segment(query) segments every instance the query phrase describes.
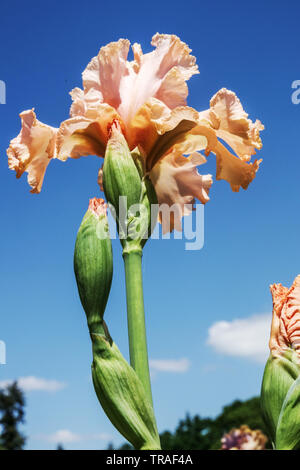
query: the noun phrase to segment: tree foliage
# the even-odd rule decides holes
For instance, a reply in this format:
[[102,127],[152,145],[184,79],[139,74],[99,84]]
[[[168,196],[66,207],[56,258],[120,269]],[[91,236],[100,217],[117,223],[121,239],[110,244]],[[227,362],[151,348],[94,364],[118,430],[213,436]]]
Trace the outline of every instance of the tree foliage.
[[0,390],[0,450],[22,450],[25,444],[26,440],[22,433],[18,429],[19,424],[24,423],[24,411],[25,401],[23,392],[18,387],[16,382],[4,389]]

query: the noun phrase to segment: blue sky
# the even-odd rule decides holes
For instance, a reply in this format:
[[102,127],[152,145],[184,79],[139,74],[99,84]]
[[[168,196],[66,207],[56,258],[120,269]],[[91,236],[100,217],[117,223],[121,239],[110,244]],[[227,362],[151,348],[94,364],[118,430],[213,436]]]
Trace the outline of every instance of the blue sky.
[[[63,440],[68,449],[104,449],[111,440],[116,446],[123,441],[100,409],[93,390],[90,374],[91,350],[85,318],[77,294],[72,264],[75,237],[90,197],[99,196],[96,176],[101,162],[95,156],[75,161],[51,162],[41,195],[30,195],[25,175],[19,182],[7,167],[6,149],[10,140],[18,134],[20,126],[18,113],[34,106],[40,120],[56,127],[67,117],[70,103],[69,91],[75,86],[81,86],[81,72],[100,47],[121,37],[141,43],[144,51],[151,51],[150,40],[155,32],[176,34],[191,47],[201,73],[190,80],[188,104],[199,110],[206,109],[213,94],[224,86],[235,91],[252,119],[259,118],[264,124],[261,170],[247,191],[232,193],[227,182],[214,180],[210,201],[205,208],[205,245],[201,251],[186,251],[182,240],[152,240],[145,246],[143,267],[149,350],[152,361],[153,391],[159,430],[173,429],[186,412],[212,416],[220,412],[222,406],[237,398],[244,399],[259,394],[271,304],[268,286],[273,282],[291,283],[300,270],[299,236],[300,220],[298,215],[300,162],[299,156],[300,106],[291,103],[292,82],[300,78],[299,2],[252,1],[251,5],[232,0],[209,2],[154,1],[150,3],[86,1],[18,2],[11,0],[1,6],[0,49],[0,77],[7,85],[7,103],[0,106],[0,212],[2,221],[0,235],[0,340],[5,341],[7,349],[7,365],[0,365],[0,381],[23,377],[27,399],[25,432],[28,436],[27,449],[54,449],[58,440]],[[114,277],[106,317],[112,336],[126,357],[128,350],[123,268],[120,247],[117,239],[114,243]],[[215,161],[212,155],[205,167],[206,172],[215,174]]]

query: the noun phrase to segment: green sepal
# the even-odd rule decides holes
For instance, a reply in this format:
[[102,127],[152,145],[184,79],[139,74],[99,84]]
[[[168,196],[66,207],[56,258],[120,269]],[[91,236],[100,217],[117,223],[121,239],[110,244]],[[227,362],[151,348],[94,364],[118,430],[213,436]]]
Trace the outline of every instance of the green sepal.
[[300,376],[298,379],[294,381],[289,390],[283,403],[280,415],[279,416],[276,433],[276,439],[275,446],[277,450],[300,450]]
[[111,241],[109,237],[108,221],[105,215],[98,217],[92,212],[88,210],[84,217],[78,232],[75,245],[74,260],[74,269],[81,302],[86,314],[88,324],[90,331],[97,332],[102,332],[102,321],[110,290],[111,286],[113,271],[113,259]]
[[145,177],[143,180],[143,193],[142,204],[146,207],[148,219],[147,220],[148,224],[146,230],[146,232],[141,241],[143,247],[146,242],[151,235],[156,225],[158,216],[158,201],[156,193],[153,185],[149,177]]
[[261,401],[263,416],[271,438],[274,445],[276,441],[276,433],[279,417],[287,394],[290,388],[298,377],[300,370],[295,357],[295,352],[289,348],[282,357],[276,357],[270,356],[266,364],[263,379],[261,393]]
[[112,423],[119,431],[136,449],[145,450],[160,450],[160,442],[156,427],[153,409],[147,398],[142,384],[133,368],[129,365],[120,352],[118,348],[108,335],[92,334],[93,352],[92,374],[94,386],[97,396],[105,412]]
[[142,188],[141,199],[136,211],[133,205],[133,212],[129,211],[128,215],[127,238],[123,245],[123,252],[127,252],[130,246],[129,252],[134,247],[139,248],[143,248],[145,244],[150,237],[154,229],[157,222],[158,208],[158,203],[156,193],[152,183],[149,177],[145,176],[142,180]]
[[[113,207],[118,229],[120,240],[124,248],[130,244],[131,249],[142,249],[153,230],[157,221],[158,202],[155,190],[149,177],[146,173],[144,158],[142,157],[137,148],[130,152],[128,145],[124,136],[118,126],[114,126],[112,130],[112,135],[107,145],[103,168],[103,188],[109,204]],[[151,213],[151,207],[156,210]]]
[[132,207],[132,210],[128,212],[127,229],[127,237],[122,244],[123,244],[123,254],[132,251],[140,251],[150,237],[156,225],[158,216],[158,202],[155,190],[150,178],[146,173],[144,160],[137,148],[131,152],[133,160],[139,173],[141,180],[141,194],[139,203]]
[[[119,231],[126,232],[126,214],[131,206],[140,202],[142,187],[140,175],[132,156],[125,138],[118,127],[112,128],[112,135],[107,144],[104,161],[103,170],[103,188],[107,200],[115,209],[118,227]],[[125,201],[122,196],[126,198]]]

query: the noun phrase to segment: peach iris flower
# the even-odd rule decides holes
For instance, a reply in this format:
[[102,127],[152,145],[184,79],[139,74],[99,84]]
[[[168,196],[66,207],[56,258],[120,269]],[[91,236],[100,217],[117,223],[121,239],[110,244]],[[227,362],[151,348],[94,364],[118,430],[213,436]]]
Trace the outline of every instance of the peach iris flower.
[[[144,55],[139,44],[132,45],[134,60],[127,61],[130,45],[128,40],[122,39],[102,47],[97,56],[92,59],[83,73],[83,89],[75,88],[70,92],[73,102],[70,111],[70,117],[56,129],[38,122],[33,109],[21,113],[22,129],[19,135],[11,141],[8,151],[9,166],[20,177],[24,171],[28,172],[28,181],[34,194],[40,192],[47,166],[52,158],[63,160],[89,155],[104,156],[111,123],[118,119],[131,151],[137,147],[144,158],[145,168],[155,187],[159,203],[173,204],[177,202],[185,215],[184,205],[194,202],[195,197],[204,204],[210,199],[208,195],[212,182],[212,175],[200,175],[196,167],[206,162],[206,157],[212,151],[217,157],[216,180],[224,179],[229,182],[233,191],[238,191],[240,187],[246,189],[258,170],[260,161],[250,162],[251,157],[262,145],[259,134],[263,127],[260,121],[252,122],[234,93],[224,88],[213,97],[208,110],[200,112],[186,105],[188,90],[186,82],[192,75],[199,73],[195,58],[190,54],[191,50],[177,36],[156,34],[152,39],[153,51]],[[218,139],[224,140],[234,153],[230,152]]]
[[273,299],[273,315],[270,340],[269,344],[271,352],[274,357],[280,357],[290,348],[295,350],[300,361],[300,275],[298,275],[290,288],[285,287],[281,284],[274,284],[270,286]]

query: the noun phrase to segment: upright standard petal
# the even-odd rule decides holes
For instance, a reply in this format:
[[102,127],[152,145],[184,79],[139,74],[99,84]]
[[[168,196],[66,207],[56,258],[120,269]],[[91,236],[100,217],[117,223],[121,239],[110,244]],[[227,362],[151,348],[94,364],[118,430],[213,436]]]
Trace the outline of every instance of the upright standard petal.
[[274,357],[280,357],[289,348],[294,349],[297,353],[299,359],[300,361],[300,274],[295,279],[291,288],[289,289],[279,284],[274,284],[270,286],[273,299],[273,315],[270,340],[270,348],[271,352]]
[[135,61],[131,66],[130,71],[121,84],[121,104],[119,108],[119,112],[126,123],[129,123],[137,112],[149,99],[153,97],[158,99],[172,110],[176,107],[185,105],[188,92],[186,81],[194,74],[199,73],[195,57],[189,55],[191,51],[185,43],[180,40],[176,35],[157,34],[152,39],[152,44],[156,49],[151,52],[143,55],[139,45],[134,45]]
[[101,48],[97,56],[92,59],[83,73],[83,90],[76,88],[70,93],[74,102],[71,108],[71,116],[80,115],[87,116],[87,112],[101,103],[105,103],[115,108],[127,126],[140,108],[151,98],[156,98],[166,105],[169,109],[185,105],[188,92],[186,82],[193,74],[198,73],[195,57],[190,55],[191,50],[176,35],[168,35],[156,34],[152,39],[152,44],[155,48],[151,53],[143,54],[140,44],[133,44],[134,61],[127,61],[130,44],[128,40],[122,39]]
[[56,157],[55,144],[58,129],[52,127],[44,124],[37,120],[34,109],[22,112],[20,116],[22,124],[22,128],[20,134],[10,142],[10,146],[7,150],[9,168],[16,171],[16,175],[18,179],[25,171],[28,173],[28,182],[32,189],[31,190],[32,193],[39,193],[41,190],[46,169],[51,159]]
[[200,175],[197,170],[197,166],[206,162],[205,157],[198,153],[194,153],[187,158],[174,150],[164,157],[150,172],[150,177],[155,189],[160,207],[159,215],[159,219],[162,224],[163,234],[175,229],[181,231],[182,229],[181,220],[184,215],[190,215],[196,198],[204,204],[209,200],[208,192],[212,184],[212,175]]
[[85,70],[82,75],[83,80],[84,92],[87,93],[93,90],[98,91],[101,102],[109,104],[117,110],[121,103],[120,91],[122,78],[128,74],[128,65],[127,60],[130,44],[128,40],[120,39],[119,41],[110,43],[107,45],[101,48],[97,56],[92,59]]

